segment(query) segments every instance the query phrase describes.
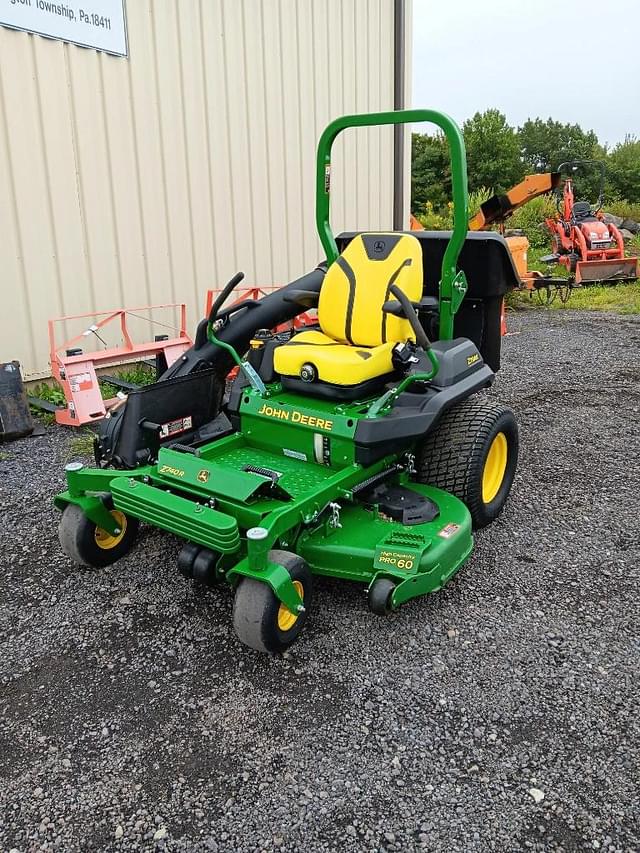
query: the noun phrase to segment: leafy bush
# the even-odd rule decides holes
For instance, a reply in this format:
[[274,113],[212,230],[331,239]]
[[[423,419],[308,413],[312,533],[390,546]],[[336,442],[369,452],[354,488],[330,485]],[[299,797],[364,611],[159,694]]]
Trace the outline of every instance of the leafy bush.
[[493,194],[493,190],[484,186],[482,186],[477,189],[469,193],[469,218],[473,217],[479,210],[482,204],[488,200]]
[[495,193],[503,192],[524,178],[525,170],[521,157],[519,137],[515,129],[509,125],[504,114],[495,109],[489,109],[482,113],[478,112],[464,123],[462,128],[467,156],[469,186],[473,190],[478,190],[482,187],[491,187]]
[[[467,152],[469,186],[473,189],[492,188],[493,192],[504,191],[530,172],[544,172],[556,169],[561,162],[575,160],[596,160],[605,162],[605,209],[614,214],[640,221],[640,139],[630,135],[609,150],[600,144],[594,131],[582,129],[579,125],[559,122],[552,119],[529,119],[517,130],[508,124],[506,117],[494,108],[475,115],[464,123],[463,130]],[[414,133],[412,137],[412,212],[430,228],[447,228],[446,200],[451,197],[451,175],[448,146],[443,134],[437,133],[431,136]],[[574,175],[577,198],[595,201],[599,193],[600,177],[597,169],[586,167]],[[532,243],[542,243],[544,232],[539,226],[544,214],[534,223],[532,209],[530,204],[513,218],[513,227],[534,228],[529,238]]]
[[[57,406],[66,405],[66,401],[62,389],[56,384],[41,383],[32,388],[29,388],[28,393],[30,397],[34,397],[51,403]],[[37,407],[32,405],[30,408],[31,414],[45,424],[50,425],[54,423],[55,419],[53,414],[42,410]]]
[[426,230],[449,230],[452,226],[452,207],[450,201],[441,214],[434,210],[434,205],[430,200],[424,204],[423,210],[413,213]]
[[66,403],[63,390],[56,384],[41,383],[34,387],[32,392],[28,395],[47,401],[55,405],[65,405]]
[[616,145],[607,157],[607,172],[608,182],[613,186],[618,196],[640,205],[640,140],[629,134],[623,142]]
[[[413,213],[426,230],[451,230],[453,227],[453,204],[450,200],[444,207],[436,210],[432,201],[427,201],[422,210],[413,211]],[[476,214],[482,205],[493,193],[485,187],[481,187],[476,191],[469,193],[469,218]]]
[[624,219],[630,219],[640,223],[640,203],[632,203],[622,200],[613,200],[613,201],[605,203],[604,208],[606,212]]

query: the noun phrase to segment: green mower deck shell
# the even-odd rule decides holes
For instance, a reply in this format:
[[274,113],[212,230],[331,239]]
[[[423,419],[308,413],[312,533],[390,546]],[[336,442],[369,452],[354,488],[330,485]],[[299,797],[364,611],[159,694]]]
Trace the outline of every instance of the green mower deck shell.
[[439,589],[466,561],[472,550],[471,518],[466,506],[455,497],[439,489],[415,483],[404,483],[412,490],[434,501],[440,510],[438,517],[432,521],[413,525],[405,525],[388,519],[374,509],[369,509],[361,504],[347,505],[340,513],[340,527],[332,527],[330,521],[301,534],[295,549],[308,563],[314,573],[358,582],[369,585],[379,577],[387,577],[397,584],[392,600],[394,607],[414,597]]

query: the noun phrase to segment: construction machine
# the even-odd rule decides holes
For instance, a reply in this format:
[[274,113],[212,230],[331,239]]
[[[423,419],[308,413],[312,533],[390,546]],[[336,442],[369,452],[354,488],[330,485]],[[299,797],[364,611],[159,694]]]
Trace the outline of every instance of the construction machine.
[[[478,212],[469,220],[468,230],[473,232],[488,231],[493,226],[498,225],[500,232],[504,235],[504,225],[506,220],[519,208],[533,199],[557,189],[562,179],[559,172],[528,175],[519,183],[503,194],[495,194],[482,204]],[[528,270],[528,252],[530,245],[526,236],[521,233],[505,236],[515,273],[519,280],[519,288],[537,294],[541,302],[551,303],[559,293],[562,302],[566,302],[571,292],[571,284],[566,278],[550,276],[536,270]],[[424,230],[418,219],[411,213],[410,218],[410,227],[412,231]],[[503,321],[503,334],[507,326]]]
[[[560,164],[558,171],[562,174],[566,174],[561,191],[557,188],[557,216],[544,220],[552,236],[552,255],[547,259],[564,266],[575,279],[576,285],[598,282],[632,281],[638,279],[638,257],[625,257],[624,240],[620,231],[613,223],[605,221],[603,210],[605,167],[601,161],[579,160]],[[595,203],[583,200],[575,201],[574,177],[577,173],[596,168],[599,172],[599,193]]]

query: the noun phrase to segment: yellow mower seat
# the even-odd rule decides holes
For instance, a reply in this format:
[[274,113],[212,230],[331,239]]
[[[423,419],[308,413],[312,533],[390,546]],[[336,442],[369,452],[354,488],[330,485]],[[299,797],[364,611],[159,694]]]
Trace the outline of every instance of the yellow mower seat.
[[355,385],[392,372],[391,350],[396,343],[392,342],[375,347],[358,347],[337,342],[320,331],[310,330],[300,332],[290,343],[276,350],[274,356],[278,365],[287,375],[300,375],[301,366],[310,362],[317,368],[319,380],[336,385]]
[[414,236],[389,233],[369,233],[354,237],[342,254],[329,268],[321,288],[318,307],[318,319],[321,330],[302,331],[274,351],[274,369],[283,379],[283,385],[314,394],[314,384],[348,389],[382,380],[393,372],[392,351],[396,344],[415,339],[410,322],[381,310],[384,302],[395,299],[389,289],[394,283],[414,302],[421,300],[423,279],[422,253],[419,241]]

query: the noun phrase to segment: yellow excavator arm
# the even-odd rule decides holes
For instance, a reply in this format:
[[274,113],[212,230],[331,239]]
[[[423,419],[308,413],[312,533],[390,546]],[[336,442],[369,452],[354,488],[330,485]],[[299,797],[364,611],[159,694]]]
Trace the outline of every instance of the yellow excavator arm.
[[[481,205],[479,212],[469,221],[469,231],[481,231],[496,223],[503,221],[516,210],[533,199],[557,188],[562,180],[559,172],[546,173],[527,175],[523,180],[504,194],[494,195]],[[420,223],[412,213],[410,219],[410,230],[425,230]]]
[[560,172],[527,175],[521,182],[503,194],[494,195],[481,205],[480,210],[469,222],[469,231],[481,231],[498,222],[503,221],[517,209],[537,197],[553,190],[559,186],[561,178]]

